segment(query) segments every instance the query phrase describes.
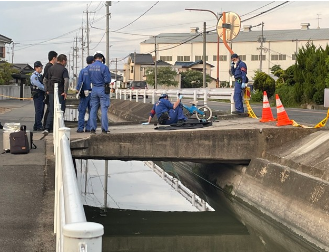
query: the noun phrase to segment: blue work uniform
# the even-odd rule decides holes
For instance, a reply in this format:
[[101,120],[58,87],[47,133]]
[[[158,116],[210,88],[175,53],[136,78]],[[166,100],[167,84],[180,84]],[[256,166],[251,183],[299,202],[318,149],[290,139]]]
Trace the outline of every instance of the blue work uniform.
[[100,104],[101,108],[101,125],[102,131],[108,131],[108,117],[107,112],[110,105],[110,99],[109,94],[105,94],[105,84],[111,82],[111,77],[110,73],[109,68],[100,61],[97,60],[89,66],[88,71],[90,79],[92,84],[91,101],[90,100],[91,105],[90,120],[90,129],[96,131],[97,125],[97,112]]
[[244,113],[243,100],[243,91],[244,91],[241,86],[243,84],[241,83],[246,83],[247,68],[246,64],[242,61],[239,60],[236,65],[236,67],[234,67],[234,64],[231,68],[231,71],[234,76],[235,80],[234,93],[233,99],[234,99],[236,111],[241,112],[239,113]]
[[80,98],[80,102],[78,108],[79,113],[78,118],[78,127],[77,131],[79,132],[83,132],[85,128],[86,131],[90,131],[90,116],[89,117],[86,123],[86,125],[84,119],[87,108],[90,115],[91,109],[90,100],[91,95],[89,95],[90,90],[91,91],[92,91],[91,87],[91,83],[88,70],[89,66],[89,65],[80,71],[76,89],[78,91],[79,91],[81,87]]
[[42,82],[42,75],[36,71],[31,75],[30,79],[31,85],[31,91],[33,98],[35,110],[35,122],[33,128],[33,130],[43,130],[42,120],[44,112],[44,101],[43,103],[45,93],[44,90],[44,86]]
[[162,98],[157,102],[155,103],[150,113],[150,117],[151,115],[152,119],[155,114],[159,120],[162,114],[168,112],[169,119],[162,124],[167,125],[168,125],[179,122],[177,121],[180,120],[186,120],[186,118],[183,112],[183,107],[181,103],[174,109],[172,103],[168,100],[164,98]]

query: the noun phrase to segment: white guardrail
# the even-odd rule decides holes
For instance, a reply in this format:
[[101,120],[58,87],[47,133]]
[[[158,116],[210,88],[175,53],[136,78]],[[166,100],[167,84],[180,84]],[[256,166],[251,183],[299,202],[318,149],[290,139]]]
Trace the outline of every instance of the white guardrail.
[[[208,99],[230,100],[231,106],[231,112],[235,111],[234,99],[233,98],[234,92],[234,88],[215,88],[217,89],[199,88],[195,89],[191,88],[187,88],[183,89],[133,89],[135,90],[129,89],[116,89],[115,94],[117,99],[122,99],[127,100],[128,98],[131,102],[134,96],[134,99],[137,103],[140,99],[145,103],[147,102],[146,99],[150,96],[152,99],[152,104],[154,104],[157,99],[162,93],[166,93],[169,97],[172,96],[176,96],[180,94],[184,96],[184,98],[191,98],[195,101],[199,99],[203,99],[204,105],[207,105]],[[138,98],[142,96],[142,99]]]
[[55,193],[54,216],[54,232],[56,235],[56,252],[66,252],[70,251],[85,252],[102,252],[102,236],[104,233],[104,227],[100,224],[91,222],[87,222],[78,186],[70,148],[70,129],[64,126],[64,113],[61,109],[58,96],[58,85],[56,82],[54,90],[54,115],[53,136],[55,160]]

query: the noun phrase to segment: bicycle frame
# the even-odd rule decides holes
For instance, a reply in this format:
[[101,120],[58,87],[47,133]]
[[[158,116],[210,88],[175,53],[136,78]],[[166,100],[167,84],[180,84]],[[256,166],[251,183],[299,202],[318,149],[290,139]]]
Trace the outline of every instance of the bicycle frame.
[[187,110],[188,114],[185,115],[191,117],[195,112],[195,114],[197,119],[202,120],[207,119],[205,120],[210,120],[212,117],[212,110],[206,105],[200,106],[199,108],[194,104],[192,102],[192,105],[190,107],[186,105],[182,104],[185,109]]
[[191,107],[188,106],[184,104],[182,104],[185,109],[191,114],[189,115],[193,115],[195,111],[197,113],[198,113],[202,115],[204,115],[204,112],[200,111],[195,104],[192,104]]

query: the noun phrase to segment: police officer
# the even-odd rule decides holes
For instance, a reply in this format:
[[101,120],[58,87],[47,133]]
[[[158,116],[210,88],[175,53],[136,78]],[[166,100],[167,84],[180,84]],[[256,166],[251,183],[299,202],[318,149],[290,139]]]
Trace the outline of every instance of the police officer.
[[246,64],[242,61],[240,60],[238,55],[234,53],[234,54],[231,55],[231,61],[232,59],[231,66],[231,72],[235,79],[234,93],[234,97],[233,97],[235,104],[236,111],[235,111],[231,113],[238,114],[244,114],[243,100],[243,96],[244,88],[246,87],[247,79],[246,74],[247,76],[247,68]]
[[[45,129],[44,134],[48,134],[52,130],[53,126],[54,108],[54,95],[58,95],[61,106],[61,110],[65,112],[65,106],[67,95],[68,88],[69,84],[69,78],[68,71],[65,67],[67,63],[67,56],[61,53],[57,58],[57,62],[49,68],[48,73],[47,91],[49,94],[49,112]],[[58,94],[54,94],[54,84],[58,82]]]
[[99,106],[101,106],[101,123],[102,133],[108,133],[108,117],[107,112],[110,105],[110,96],[109,98],[111,77],[109,69],[105,64],[105,58],[102,52],[96,52],[94,55],[95,62],[89,66],[88,70],[90,78],[92,84],[91,101],[90,123],[91,125],[91,134],[95,134],[97,126],[97,113]]
[[84,119],[87,108],[88,109],[89,115],[91,110],[90,101],[90,97],[89,93],[91,92],[91,83],[88,70],[89,69],[89,65],[93,63],[94,61],[94,57],[89,55],[86,59],[87,64],[88,64],[85,68],[80,71],[78,80],[76,88],[76,92],[81,94],[80,95],[80,101],[78,109],[79,113],[78,118],[78,127],[77,132],[80,133],[84,132],[84,128],[85,128],[85,132],[90,132],[90,115],[87,121],[86,126]]
[[34,131],[42,131],[43,129],[42,121],[44,110],[44,105],[43,101],[45,93],[44,90],[44,86],[42,82],[42,77],[41,73],[43,69],[43,65],[40,61],[36,61],[34,64],[34,70],[35,70],[32,74],[30,78],[31,86],[31,93],[33,98],[35,110],[35,122],[33,128]]
[[172,104],[168,99],[168,95],[164,93],[160,96],[159,101],[154,104],[149,116],[148,122],[146,123],[141,123],[144,125],[149,124],[154,116],[155,115],[157,116],[159,124],[164,125],[168,125],[176,123],[180,123],[178,124],[184,123],[187,119],[184,114],[183,111],[183,107],[181,103],[182,95],[179,96],[176,102]]

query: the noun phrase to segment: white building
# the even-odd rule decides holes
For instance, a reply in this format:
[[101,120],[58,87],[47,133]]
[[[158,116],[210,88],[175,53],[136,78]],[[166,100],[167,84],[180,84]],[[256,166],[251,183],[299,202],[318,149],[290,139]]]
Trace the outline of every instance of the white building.
[[[295,53],[303,46],[312,41],[316,47],[322,46],[324,48],[328,45],[329,39],[329,29],[309,29],[310,23],[301,24],[301,29],[285,30],[263,30],[263,49],[261,53],[261,43],[262,31],[252,31],[250,26],[246,26],[239,33],[235,39],[229,43],[234,53],[237,53],[243,61],[247,64],[249,80],[252,80],[255,71],[260,69],[260,65],[262,65],[262,71],[270,75],[271,66],[280,65],[283,70],[295,63]],[[157,60],[162,60],[174,65],[176,61],[185,61],[192,62],[202,59],[203,49],[203,39],[202,35],[197,28],[193,28],[190,33],[164,33],[156,36],[157,50]],[[208,33],[206,39],[206,58],[207,62],[215,66],[211,71],[211,76],[216,79],[217,77],[217,33]],[[229,81],[230,53],[220,39],[219,48],[219,81]],[[151,38],[140,43],[140,53],[151,53],[154,58],[155,38]],[[260,56],[262,54],[262,61]]]

